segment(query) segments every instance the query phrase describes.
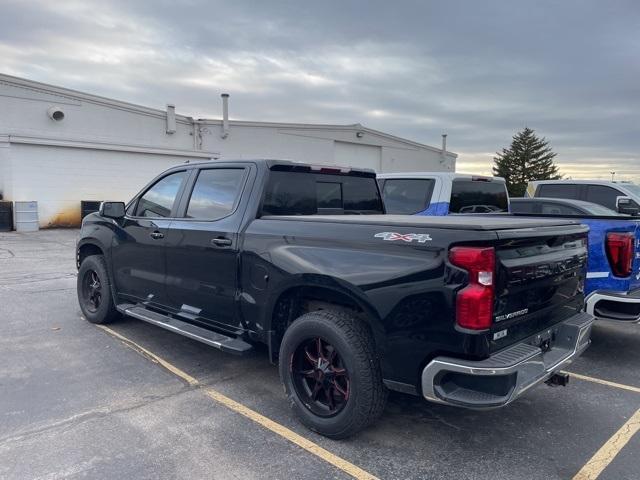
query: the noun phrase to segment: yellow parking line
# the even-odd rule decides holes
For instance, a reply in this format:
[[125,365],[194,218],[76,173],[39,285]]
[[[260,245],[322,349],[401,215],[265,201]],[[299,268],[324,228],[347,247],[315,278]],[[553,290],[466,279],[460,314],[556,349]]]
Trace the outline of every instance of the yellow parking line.
[[282,425],[268,418],[215,390],[201,384],[198,380],[172,364],[126,337],[103,325],[96,325],[101,329],[122,341],[128,346],[140,352],[172,373],[186,381],[189,385],[200,388],[211,398],[220,404],[264,427],[346,473],[359,480],[379,480],[375,476],[342,458],[332,453],[313,442]]
[[573,478],[573,480],[595,480],[602,472],[613,460],[621,450],[640,429],[640,409],[638,409],[632,417],[604,444]]
[[636,393],[640,393],[640,388],[638,387],[617,383],[592,377],[571,372],[564,372],[577,379],[599,384],[616,388],[622,389]]

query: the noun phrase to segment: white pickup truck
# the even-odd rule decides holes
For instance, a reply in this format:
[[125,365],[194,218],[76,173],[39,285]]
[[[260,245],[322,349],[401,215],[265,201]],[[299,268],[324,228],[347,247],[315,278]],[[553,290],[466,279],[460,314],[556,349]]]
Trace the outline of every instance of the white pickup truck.
[[384,200],[387,214],[412,214],[430,216],[443,216],[459,213],[496,213],[509,211],[509,198],[504,178],[445,172],[414,172],[408,173],[379,174],[377,177]]
[[596,203],[619,213],[637,216],[640,212],[640,185],[629,182],[619,182],[600,180],[547,180],[529,182],[526,192],[524,197],[536,198],[541,197],[580,200]]

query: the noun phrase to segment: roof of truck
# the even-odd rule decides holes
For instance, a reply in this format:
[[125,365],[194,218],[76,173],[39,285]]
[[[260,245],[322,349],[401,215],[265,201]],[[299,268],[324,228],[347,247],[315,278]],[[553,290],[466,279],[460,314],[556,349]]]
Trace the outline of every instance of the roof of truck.
[[398,173],[386,173],[378,174],[376,178],[383,179],[420,179],[437,177],[444,178],[451,180],[458,179],[472,179],[505,182],[504,178],[499,177],[471,174],[452,172],[402,172]]

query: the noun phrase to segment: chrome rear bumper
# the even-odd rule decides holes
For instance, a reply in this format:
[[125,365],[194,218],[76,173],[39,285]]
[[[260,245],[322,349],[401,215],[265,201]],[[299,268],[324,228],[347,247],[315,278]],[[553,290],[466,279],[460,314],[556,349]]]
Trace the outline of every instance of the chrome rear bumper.
[[422,393],[426,400],[469,408],[481,409],[494,408],[506,405],[517,398],[533,386],[549,379],[552,375],[566,366],[589,346],[591,329],[594,319],[590,314],[580,313],[552,327],[551,332],[552,337],[551,348],[546,351],[535,345],[537,335],[498,352],[483,361],[471,361],[445,357],[436,357],[422,371]]
[[597,290],[591,293],[585,300],[587,313],[599,318],[621,321],[634,322],[640,321],[640,288],[630,292],[618,292],[603,290]]

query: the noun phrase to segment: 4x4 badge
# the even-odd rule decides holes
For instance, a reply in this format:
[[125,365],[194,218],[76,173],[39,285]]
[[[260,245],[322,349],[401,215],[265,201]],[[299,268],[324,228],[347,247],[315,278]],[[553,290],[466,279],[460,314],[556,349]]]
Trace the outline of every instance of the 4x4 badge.
[[402,234],[394,232],[382,232],[374,235],[375,238],[381,238],[386,241],[399,241],[410,242],[417,241],[420,243],[424,243],[433,240],[429,234],[418,234],[414,233]]

